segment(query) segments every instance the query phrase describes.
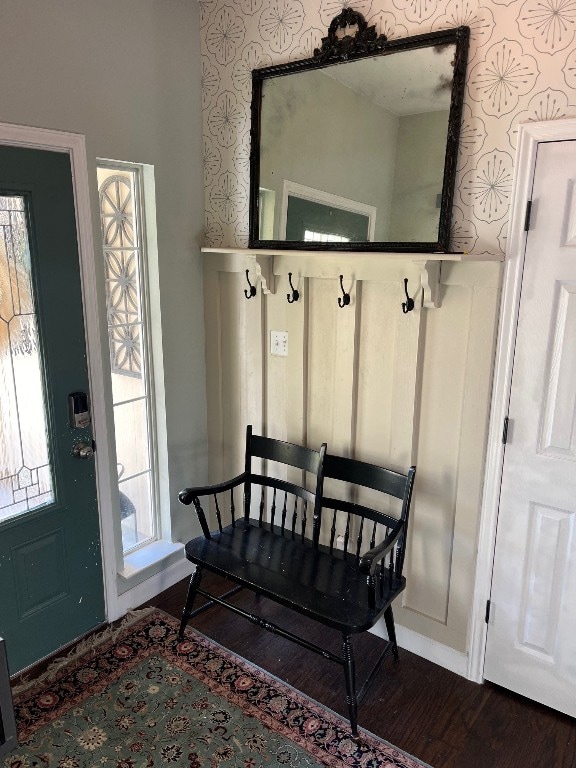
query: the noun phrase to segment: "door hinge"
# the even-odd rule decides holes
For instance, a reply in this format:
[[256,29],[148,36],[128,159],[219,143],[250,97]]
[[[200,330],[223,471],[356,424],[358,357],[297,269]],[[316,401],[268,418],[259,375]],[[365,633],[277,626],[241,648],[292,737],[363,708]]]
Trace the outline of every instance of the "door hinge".
[[486,603],[485,619],[485,623],[488,624],[489,622],[490,615],[491,601],[488,599]]
[[524,231],[529,232],[532,207],[532,200],[528,200],[526,206],[525,218],[524,227]]
[[509,418],[505,416],[504,421],[502,436],[502,442],[505,446],[507,444],[509,427]]

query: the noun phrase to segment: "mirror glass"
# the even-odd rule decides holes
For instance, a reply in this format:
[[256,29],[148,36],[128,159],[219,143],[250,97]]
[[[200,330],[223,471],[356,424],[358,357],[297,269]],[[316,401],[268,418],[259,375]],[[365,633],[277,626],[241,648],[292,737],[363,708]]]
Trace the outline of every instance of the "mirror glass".
[[[254,247],[321,249],[364,250],[444,251],[449,249],[449,232],[463,85],[462,40],[455,30],[388,42],[391,47],[380,53],[320,67],[314,59],[283,66],[254,71],[253,140],[251,183],[250,245]],[[460,62],[460,76],[455,78],[455,66]]]

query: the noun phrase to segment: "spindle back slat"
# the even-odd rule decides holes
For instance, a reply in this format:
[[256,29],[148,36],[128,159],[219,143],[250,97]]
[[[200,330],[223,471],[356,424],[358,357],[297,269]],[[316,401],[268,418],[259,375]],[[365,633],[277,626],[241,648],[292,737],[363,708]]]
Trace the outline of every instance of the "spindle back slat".
[[273,492],[273,496],[271,506],[271,524],[273,528],[275,522],[276,504],[276,499],[277,489],[278,488],[274,487]]
[[219,531],[222,532],[222,520],[219,503],[218,495],[214,494],[215,507],[218,526],[219,527]]
[[286,518],[287,506],[288,495],[286,491],[284,494],[284,498],[283,502],[281,520],[281,530],[282,534],[284,534]]
[[356,558],[357,562],[359,562],[362,549],[363,531],[364,526],[365,518],[361,518],[359,530],[357,538],[356,554]]
[[333,553],[335,537],[336,535],[336,527],[337,511],[335,507],[332,511],[333,512],[332,517],[332,522],[330,536],[330,553]]
[[351,520],[349,512],[346,518],[346,523],[344,537],[344,547],[343,547],[345,555],[348,553],[348,546],[350,535],[350,524]]
[[259,524],[261,527],[263,522],[264,516],[265,505],[264,492],[264,487],[262,487],[261,492],[261,496],[259,508]]

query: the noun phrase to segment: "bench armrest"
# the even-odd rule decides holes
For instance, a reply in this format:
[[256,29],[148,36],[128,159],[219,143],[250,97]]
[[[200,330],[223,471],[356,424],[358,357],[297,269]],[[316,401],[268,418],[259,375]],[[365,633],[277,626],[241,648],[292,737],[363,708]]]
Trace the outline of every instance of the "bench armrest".
[[246,472],[226,482],[209,486],[188,487],[182,490],[179,494],[179,499],[182,504],[189,505],[193,502],[205,539],[211,539],[211,535],[204,510],[200,501],[200,497],[207,496],[213,496],[216,500],[216,512],[219,528],[222,533],[222,525],[219,506],[217,500],[218,494],[224,493],[244,483],[247,476]]
[[246,478],[246,472],[234,478],[223,483],[208,486],[190,487],[183,489],[179,494],[179,501],[185,505],[190,505],[194,499],[202,496],[218,494],[228,491],[244,482]]
[[404,521],[400,520],[394,527],[383,542],[366,553],[360,558],[359,568],[361,572],[371,576],[375,574],[376,569],[381,561],[391,550],[404,530]]

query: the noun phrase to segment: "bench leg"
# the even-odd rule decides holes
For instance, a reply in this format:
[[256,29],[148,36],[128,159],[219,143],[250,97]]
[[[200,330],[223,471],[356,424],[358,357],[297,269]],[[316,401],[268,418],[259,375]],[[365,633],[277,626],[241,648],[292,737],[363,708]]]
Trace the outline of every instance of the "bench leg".
[[357,701],[355,683],[355,666],[353,654],[353,649],[351,636],[343,634],[343,646],[342,644],[345,677],[347,694],[347,699],[352,735],[356,737],[358,735],[357,726]]
[[178,638],[181,642],[184,638],[184,632],[192,612],[193,605],[197,590],[200,584],[202,573],[200,566],[196,566],[196,570],[191,577],[185,606],[183,611],[178,636]]
[[392,644],[392,652],[395,660],[398,660],[398,649],[395,630],[395,626],[392,608],[391,604],[386,610],[384,614],[385,621],[387,629],[389,639]]

